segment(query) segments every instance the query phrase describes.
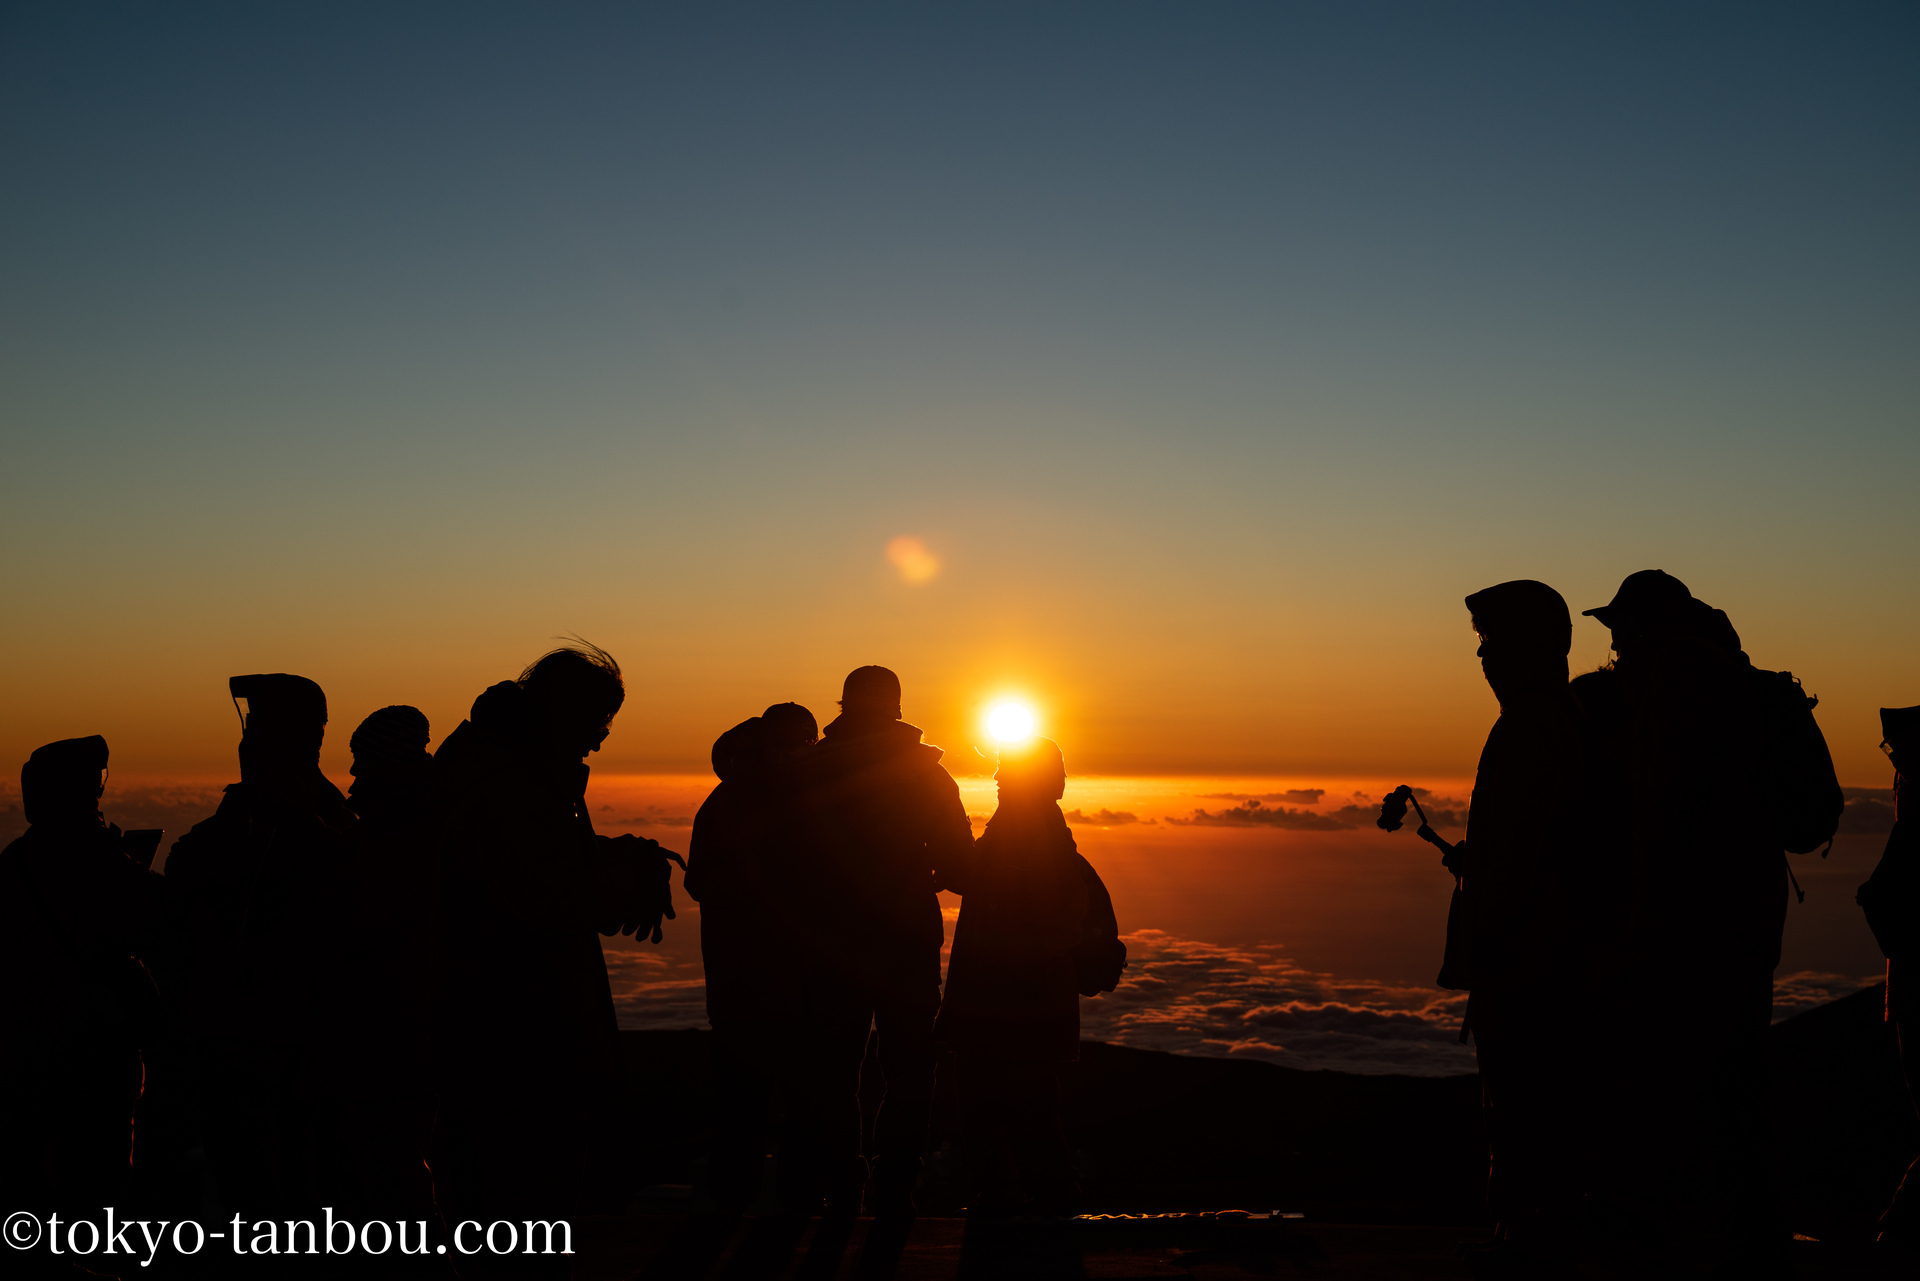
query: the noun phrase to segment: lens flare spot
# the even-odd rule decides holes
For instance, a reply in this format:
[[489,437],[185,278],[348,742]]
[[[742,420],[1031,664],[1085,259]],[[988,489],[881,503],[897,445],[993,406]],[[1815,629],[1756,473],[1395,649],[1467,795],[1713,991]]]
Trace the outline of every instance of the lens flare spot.
[[941,559],[932,552],[921,538],[903,535],[892,539],[886,544],[885,557],[906,583],[916,585],[927,583],[937,577],[942,567]]
[[1036,719],[1031,709],[1022,703],[1010,701],[997,704],[988,711],[987,726],[990,734],[997,742],[1014,743],[1026,740],[1034,735]]

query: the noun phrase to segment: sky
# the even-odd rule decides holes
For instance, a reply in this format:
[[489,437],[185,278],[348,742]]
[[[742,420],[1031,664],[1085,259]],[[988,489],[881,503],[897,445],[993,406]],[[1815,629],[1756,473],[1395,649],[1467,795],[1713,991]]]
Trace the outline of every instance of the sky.
[[[1910,5],[395,5],[55,5],[0,8],[0,759],[72,734],[107,734],[117,777],[217,779],[234,771],[229,674],[282,669],[319,679],[334,707],[326,768],[344,776],[350,727],[379,705],[416,703],[444,736],[480,691],[571,634],[616,654],[631,696],[595,768],[610,774],[697,773],[717,733],[770,703],[797,698],[826,719],[846,670],[877,661],[901,672],[907,713],[965,769],[992,699],[1027,697],[1077,773],[1467,778],[1495,709],[1478,672],[1462,596],[1511,577],[1547,580],[1579,611],[1605,602],[1627,572],[1659,566],[1731,615],[1756,663],[1803,676],[1848,785],[1885,787],[1875,708],[1920,703],[1916,588],[1920,298],[1920,12]],[[1605,630],[1577,618],[1574,669],[1606,658]]]

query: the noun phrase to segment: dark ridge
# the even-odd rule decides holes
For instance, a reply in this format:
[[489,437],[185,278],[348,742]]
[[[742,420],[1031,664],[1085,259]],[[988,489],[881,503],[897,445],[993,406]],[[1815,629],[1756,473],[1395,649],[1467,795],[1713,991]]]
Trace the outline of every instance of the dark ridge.
[[[1067,1073],[1067,1123],[1092,1210],[1112,1212],[1234,1208],[1304,1211],[1317,1221],[1386,1224],[1474,1224],[1482,1221],[1483,1152],[1477,1081],[1473,1077],[1423,1078],[1296,1070],[1256,1061],[1184,1056],[1089,1041]],[[1885,988],[1876,986],[1784,1021],[1773,1030],[1776,1155],[1779,1183],[1796,1231],[1825,1239],[1865,1232],[1920,1143],[1920,1127],[1901,1085],[1892,1030],[1879,1019]],[[643,1185],[701,1185],[711,1105],[706,1031],[622,1032],[639,1143],[610,1146],[598,1212],[619,1212]],[[959,1210],[957,1115],[946,1071],[936,1098],[922,1208],[931,1215]]]
[[1920,1149],[1920,1126],[1899,1071],[1898,1048],[1893,1028],[1883,1020],[1885,984],[1878,984],[1782,1021],[1773,1028],[1773,1117],[1776,1176],[1796,1231],[1825,1240],[1866,1235],[1888,1199],[1905,1166]]

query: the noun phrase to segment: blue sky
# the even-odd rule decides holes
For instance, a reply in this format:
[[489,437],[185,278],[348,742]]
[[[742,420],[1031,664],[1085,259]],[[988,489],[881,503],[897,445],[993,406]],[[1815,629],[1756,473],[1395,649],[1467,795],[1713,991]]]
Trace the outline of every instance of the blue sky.
[[[1758,662],[1804,672],[1851,781],[1876,781],[1872,708],[1920,701],[1915,663],[1916,324],[1920,15],[1910,6],[999,5],[882,7],[313,5],[309,6],[9,6],[0,25],[0,432],[9,748],[107,725],[152,769],[206,765],[231,751],[217,687],[229,669],[307,669],[351,706],[415,700],[442,722],[562,631],[613,647],[636,674],[635,726],[608,750],[631,768],[698,763],[713,732],[780,696],[822,703],[856,662],[894,661],[927,691],[923,719],[953,735],[988,686],[1032,687],[1109,769],[1468,767],[1488,717],[1458,600],[1494,580],[1542,577],[1588,608],[1629,571],[1659,564],[1732,613]],[[890,582],[879,549],[896,534],[924,536],[948,570],[922,589]],[[1599,661],[1605,636],[1586,623],[1575,660]]]

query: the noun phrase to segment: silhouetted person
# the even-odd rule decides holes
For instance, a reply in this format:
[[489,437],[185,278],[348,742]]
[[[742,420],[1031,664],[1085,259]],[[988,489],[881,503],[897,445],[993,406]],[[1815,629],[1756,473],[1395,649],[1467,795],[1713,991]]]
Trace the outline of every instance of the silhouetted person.
[[[1895,1025],[1908,1091],[1916,1109],[1920,1111],[1920,821],[1909,806],[1903,814],[1902,803],[1907,786],[1920,786],[1920,707],[1881,710],[1884,746],[1895,768],[1895,823],[1883,855],[1868,882],[1860,887],[1858,898],[1887,961],[1886,1020]],[[1879,1224],[1879,1242],[1910,1257],[1920,1257],[1920,1158],[1915,1158]]]
[[187,949],[180,976],[197,1079],[205,1151],[227,1209],[255,1218],[282,1218],[314,1207],[313,1109],[306,1052],[315,1015],[315,987],[323,960],[314,945],[325,937],[316,890],[320,874],[339,860],[355,816],[318,766],[327,715],[325,695],[315,682],[296,675],[268,674],[231,678],[232,697],[247,701],[239,750],[241,782],[228,786],[218,810],[174,844],[164,874],[185,919]]
[[[433,1181],[424,1160],[434,1115],[430,1016],[436,996],[435,932],[439,865],[438,820],[431,793],[428,718],[411,706],[390,706],[368,715],[351,737],[353,783],[348,802],[361,820],[349,830],[339,862],[326,870],[321,889],[321,934],[313,942],[326,952],[324,981],[319,988],[310,1050],[317,1108],[321,1200],[343,1218],[434,1222]],[[374,1271],[395,1268],[395,1257],[366,1261]]]
[[[724,733],[712,747],[712,767],[720,780],[695,815],[684,885],[689,895],[701,904],[700,926],[715,1097],[712,1172],[714,1196],[724,1210],[741,1211],[759,1197],[768,1138],[768,1111],[775,1089],[788,1094],[793,1058],[804,1028],[798,1019],[803,990],[795,960],[799,942],[790,922],[805,876],[798,810],[803,757],[819,738],[814,715],[796,703],[782,703]],[[787,1199],[804,1204],[805,1193],[787,1188]],[[791,1155],[783,1171],[793,1180]]]
[[1785,1268],[1786,1231],[1773,1192],[1766,1131],[1766,1042],[1788,890],[1783,847],[1764,792],[1768,735],[1750,663],[1727,615],[1694,598],[1682,582],[1656,569],[1629,575],[1609,605],[1586,611],[1611,629],[1619,690],[1630,710],[1625,769],[1633,790],[1630,843],[1633,896],[1626,941],[1626,992],[1634,1012],[1635,1047],[1622,1071],[1626,1111],[1614,1133],[1630,1166],[1619,1178],[1629,1201],[1650,1196],[1652,1213],[1671,1231],[1716,1233],[1726,1241],[1731,1265],[1748,1276]]
[[[442,921],[443,990],[437,1052],[441,1099],[434,1143],[435,1189],[446,1221],[559,1220],[576,1213],[590,1144],[623,1138],[620,1047],[607,969],[597,933],[657,934],[662,915],[671,915],[667,862],[658,845],[627,834],[613,840],[595,835],[584,800],[588,754],[600,748],[625,697],[619,667],[603,650],[559,649],[479,695],[468,719],[443,741],[435,757],[434,789],[443,814]],[[568,1262],[560,1255],[502,1258],[480,1254],[462,1261],[462,1271],[566,1273]]]
[[1027,1211],[1053,1215],[1078,1213],[1079,1190],[1061,1118],[1057,1065],[1079,1058],[1079,997],[1075,953],[1088,912],[1088,891],[1076,845],[1058,805],[1067,779],[1061,752],[1051,740],[1039,738],[1000,749],[996,777],[1000,804],[969,857],[945,875],[946,888],[963,895],[935,1037],[956,1052],[971,1214],[987,1217]]
[[1570,1252],[1590,1146],[1581,1121],[1593,1106],[1585,1070],[1593,1054],[1582,1029],[1591,1019],[1589,944],[1575,902],[1593,856],[1577,815],[1586,771],[1582,717],[1567,684],[1572,619],[1562,596],[1544,583],[1516,579],[1465,598],[1480,640],[1478,658],[1501,709],[1478,762],[1465,845],[1466,979],[1471,992],[1466,1019],[1476,1043],[1489,1148],[1489,1207],[1499,1225],[1489,1255],[1519,1261]]
[[871,1029],[885,1082],[885,1097],[876,1122],[873,1177],[876,1212],[887,1216],[910,1215],[924,1149],[934,1078],[933,1024],[940,1000],[940,953],[945,934],[937,897],[940,873],[962,862],[972,850],[971,830],[955,784],[940,763],[941,749],[922,743],[919,729],[900,720],[900,681],[885,667],[855,669],[845,680],[840,716],[828,725],[811,759],[809,802],[818,872],[809,919],[809,1013],[818,1039],[812,1066],[822,1075],[811,1095],[829,1200],[841,1208],[858,1207],[863,1170],[857,1097],[860,1069]]
[[59,1211],[69,1222],[76,1213],[98,1220],[101,1205],[126,1206],[133,1114],[142,1086],[141,1044],[158,1019],[158,997],[141,959],[161,935],[163,883],[127,854],[120,829],[104,822],[99,810],[109,746],[95,736],[47,744],[32,753],[20,776],[28,830],[0,854],[0,1070],[0,1193],[6,1210]]

